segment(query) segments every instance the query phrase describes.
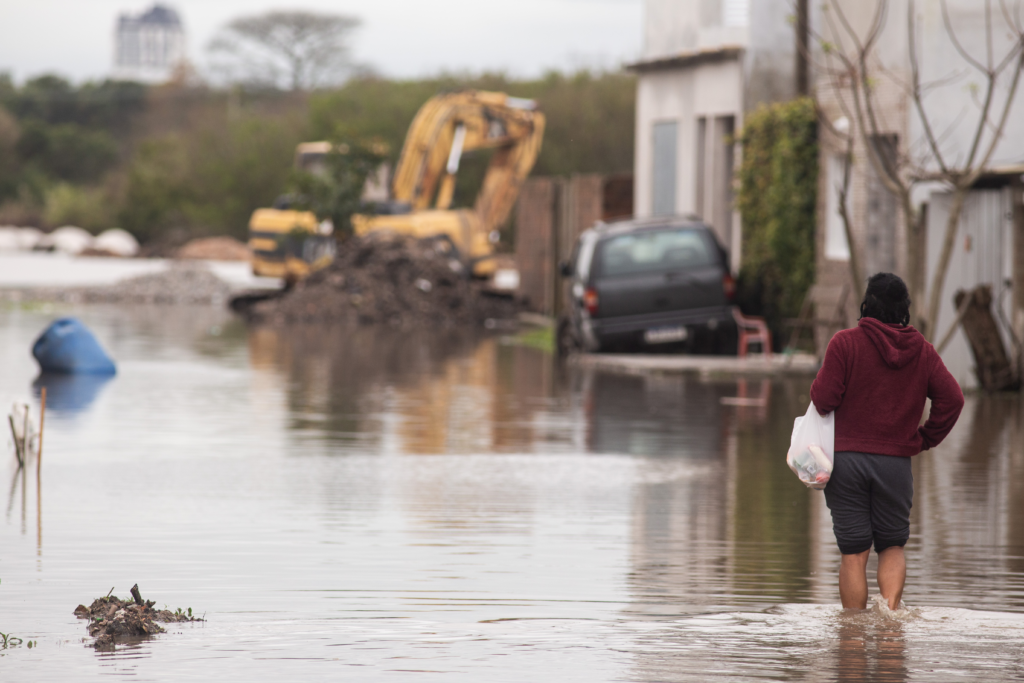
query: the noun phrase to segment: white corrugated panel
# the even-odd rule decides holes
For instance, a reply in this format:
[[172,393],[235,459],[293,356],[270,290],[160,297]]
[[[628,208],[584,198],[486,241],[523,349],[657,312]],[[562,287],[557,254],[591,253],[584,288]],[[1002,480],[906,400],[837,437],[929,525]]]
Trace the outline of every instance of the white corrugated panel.
[[[1012,276],[1012,206],[1010,190],[975,190],[968,195],[959,223],[952,256],[943,289],[934,343],[939,344],[957,314],[953,300],[956,290],[968,290],[980,284],[991,284],[995,301],[999,303],[1000,293],[1006,289],[1002,302],[1005,319],[1011,320],[1011,294],[1005,286]],[[927,230],[927,283],[929,288],[942,246],[952,195],[948,193],[933,193],[930,200]],[[964,389],[977,387],[973,356],[963,330],[958,330],[941,356],[950,371]],[[1012,345],[996,310],[992,310],[1002,331],[1007,352],[1012,354]],[[914,302],[914,306],[927,306],[927,301]]]
[[724,0],[723,7],[723,22],[725,26],[736,27],[744,27],[748,25],[749,7],[749,0]]

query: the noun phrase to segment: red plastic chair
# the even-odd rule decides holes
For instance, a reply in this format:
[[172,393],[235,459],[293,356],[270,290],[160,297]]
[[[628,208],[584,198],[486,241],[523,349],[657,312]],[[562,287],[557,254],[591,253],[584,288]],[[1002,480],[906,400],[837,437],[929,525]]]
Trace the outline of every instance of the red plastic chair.
[[738,357],[747,357],[750,343],[761,343],[762,355],[770,356],[772,352],[770,332],[763,318],[757,317],[747,317],[741,314],[739,308],[734,307],[732,311],[734,319],[737,325],[738,335]]

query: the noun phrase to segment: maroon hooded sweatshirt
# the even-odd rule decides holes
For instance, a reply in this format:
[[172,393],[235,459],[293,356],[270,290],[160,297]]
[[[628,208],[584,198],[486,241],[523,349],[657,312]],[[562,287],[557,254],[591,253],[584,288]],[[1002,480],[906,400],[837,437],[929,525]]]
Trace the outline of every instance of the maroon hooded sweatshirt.
[[[820,414],[835,413],[835,452],[849,451],[898,456],[913,456],[940,443],[956,423],[964,403],[962,391],[931,344],[912,326],[889,325],[872,318],[861,318],[857,327],[838,332],[829,343],[823,363],[811,387],[810,396]],[[927,397],[932,401],[929,417],[923,426],[919,426]]]

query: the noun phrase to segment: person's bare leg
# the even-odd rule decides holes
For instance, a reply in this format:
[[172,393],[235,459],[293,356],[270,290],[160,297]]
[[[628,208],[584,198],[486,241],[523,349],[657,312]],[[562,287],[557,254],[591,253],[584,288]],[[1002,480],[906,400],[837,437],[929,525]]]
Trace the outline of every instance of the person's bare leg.
[[877,575],[878,585],[881,593],[888,601],[889,608],[893,610],[897,609],[900,603],[905,584],[906,574],[906,563],[903,547],[888,547],[879,554]]
[[871,549],[855,554],[842,554],[839,576],[839,585],[841,601],[844,608],[866,609],[868,589],[866,575],[866,567]]

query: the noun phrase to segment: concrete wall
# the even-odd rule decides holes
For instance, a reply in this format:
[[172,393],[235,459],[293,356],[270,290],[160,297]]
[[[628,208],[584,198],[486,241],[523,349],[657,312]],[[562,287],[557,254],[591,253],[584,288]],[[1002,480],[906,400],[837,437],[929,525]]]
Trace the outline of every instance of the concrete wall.
[[[984,91],[979,91],[976,99],[970,95],[971,85],[983,86],[984,78],[979,72],[972,69],[956,49],[943,23],[940,2],[917,2],[920,63],[923,82],[933,82],[960,73],[964,75],[931,90],[925,100],[927,113],[936,131],[950,131],[941,148],[948,157],[967,156],[979,116],[979,109],[976,103],[980,101]],[[951,22],[958,40],[967,52],[983,63],[987,60],[988,40],[985,24],[985,3],[978,0],[947,0]],[[992,167],[1024,162],[1024,88],[1018,87],[1011,115],[991,162]],[[994,61],[1006,55],[1011,41],[1008,32],[999,28],[1005,25],[999,1],[992,2],[994,29],[991,36]],[[1005,101],[1013,68],[1009,67],[1004,75],[995,104],[999,108]],[[921,140],[924,134],[920,119],[915,112],[910,121],[911,140]],[[983,144],[991,139],[991,134],[985,134]],[[893,31],[906,28],[904,22]],[[1008,3],[1008,7],[1015,8],[1017,3]]]
[[757,29],[750,31],[744,58],[744,111],[750,111],[762,103],[787,101],[797,96],[796,79],[797,49],[794,27],[789,19],[794,13],[793,0],[749,0],[750,26]]

